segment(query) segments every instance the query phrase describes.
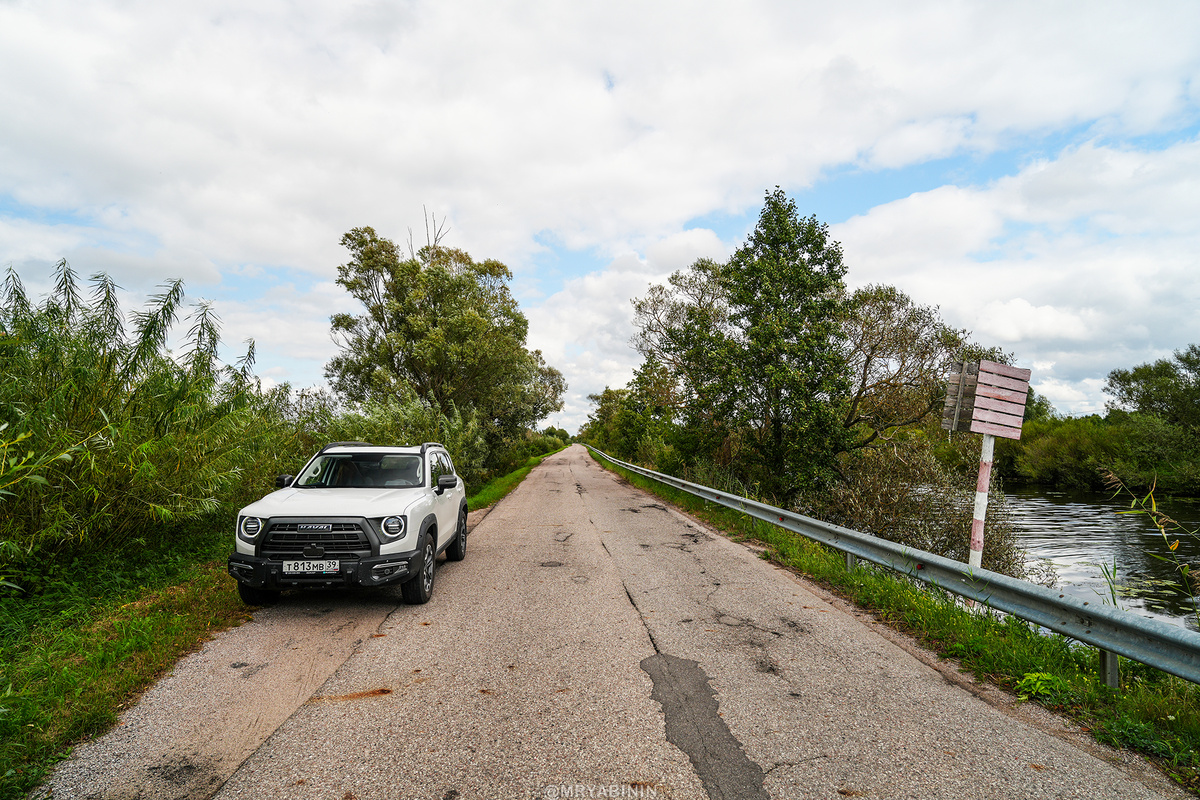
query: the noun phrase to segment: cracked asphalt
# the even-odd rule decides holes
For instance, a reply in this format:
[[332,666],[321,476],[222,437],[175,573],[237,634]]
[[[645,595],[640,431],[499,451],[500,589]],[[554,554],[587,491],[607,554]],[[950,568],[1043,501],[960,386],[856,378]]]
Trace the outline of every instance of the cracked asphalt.
[[[48,784],[53,797],[124,798],[441,798],[663,797],[668,798],[1151,798],[1188,796],[1136,759],[1100,748],[1061,720],[979,685],[821,591],[599,468],[579,445],[547,459],[473,530],[464,562],[439,564],[433,599],[426,606],[404,606],[396,597],[364,594],[294,595],[185,660],[132,710],[114,733],[80,747]],[[281,630],[306,628],[322,657],[298,653]],[[259,713],[258,704],[272,694],[287,698],[270,716]]]

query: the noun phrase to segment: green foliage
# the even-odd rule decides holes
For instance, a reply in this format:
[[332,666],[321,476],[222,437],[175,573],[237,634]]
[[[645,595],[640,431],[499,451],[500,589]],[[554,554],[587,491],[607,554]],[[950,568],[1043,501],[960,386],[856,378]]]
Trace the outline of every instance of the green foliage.
[[263,392],[252,373],[253,343],[239,362],[226,367],[217,360],[220,324],[209,305],[193,305],[189,329],[178,358],[165,345],[183,306],[183,285],[171,282],[127,325],[116,299],[117,286],[105,275],[94,276],[91,299],[83,300],[75,273],[62,261],[55,290],[40,305],[30,303],[18,275],[9,271],[0,315],[0,496],[5,512],[0,520],[0,587],[40,591],[39,563],[84,552],[135,550],[156,538],[156,532],[219,513],[226,516],[272,489],[274,475],[295,472],[324,442],[349,439],[398,444],[440,441],[447,446],[468,486],[483,483],[496,463],[477,416],[407,396],[367,402],[353,410],[344,410],[328,392],[294,391],[287,385]]
[[331,328],[342,350],[325,367],[334,390],[351,403],[381,402],[416,397],[450,415],[455,409],[478,420],[491,446],[516,435],[561,407],[565,386],[561,373],[545,364],[540,352],[525,350],[528,323],[506,285],[512,276],[506,265],[494,260],[476,262],[464,251],[442,247],[435,241],[404,259],[395,244],[368,227],[352,229],[341,241],[351,254],[350,260],[338,268],[338,283],[363,304],[364,314],[334,314]]
[[0,537],[28,551],[38,548],[52,551],[86,542],[97,544],[129,538],[145,528],[164,521],[193,519],[216,509],[222,496],[240,480],[239,448],[262,434],[250,407],[257,388],[250,375],[253,347],[235,368],[217,364],[218,320],[205,304],[194,305],[181,359],[172,359],[166,349],[166,338],[182,306],[183,290],[181,282],[168,283],[145,311],[134,315],[133,331],[127,333],[115,296],[117,288],[107,276],[95,275],[91,303],[82,301],[76,276],[65,261],[59,263],[56,289],[37,307],[29,302],[17,274],[9,270],[0,318],[6,335],[0,338],[0,418],[33,452],[57,455],[41,465],[38,481],[26,480],[12,487],[0,525]]
[[846,430],[839,424],[838,409],[848,391],[844,356],[837,338],[845,310],[841,245],[829,239],[828,228],[814,217],[800,218],[795,203],[778,188],[768,195],[756,228],[718,274],[728,300],[733,334],[718,341],[722,371],[716,374],[719,414],[744,432],[744,460],[749,476],[782,502],[789,502],[799,490],[821,486],[832,481],[835,456],[846,448]]
[[[794,203],[778,189],[768,194],[756,228],[726,264],[702,259],[633,302],[638,333],[634,343],[645,359],[628,386],[590,396],[596,408],[580,437],[612,455],[683,476],[716,467],[756,494],[781,505],[801,505],[826,518],[952,557],[966,557],[974,480],[939,456],[960,455],[961,445],[941,449],[923,427],[943,406],[945,376],[951,362],[962,358],[1010,360],[1005,353],[970,342],[968,332],[945,325],[936,307],[922,306],[894,287],[871,285],[845,296],[841,248],[814,217],[800,218]],[[1020,575],[1023,558],[1002,518],[1003,503],[997,499],[992,569]]]
[[842,330],[851,390],[844,409],[842,425],[854,433],[854,448],[867,447],[899,428],[918,424],[943,407],[945,380],[952,362],[961,359],[969,344],[967,331],[950,328],[941,319],[936,307],[919,305],[901,291],[892,286],[870,285],[854,292],[849,301],[849,312]]
[[1117,369],[1109,372],[1105,391],[1114,398],[1113,407],[1160,418],[1171,424],[1183,426],[1194,433],[1200,428],[1200,345],[1192,344],[1183,350],[1175,351],[1173,358],[1140,365],[1128,370]]
[[1063,488],[1100,490],[1103,485],[1102,470],[1111,466],[1122,444],[1124,432],[1097,415],[1087,417],[1034,419],[1024,424],[1020,440],[1002,439],[997,441],[995,465],[999,474],[1013,482],[1051,485]]
[[1200,495],[1200,441],[1190,429],[1154,415],[1111,410],[1105,417],[1094,415],[1083,417],[1043,417],[1025,422],[1021,440],[998,439],[995,464],[998,474],[1011,483],[1035,484],[1068,489],[1103,490],[1106,474],[1113,473],[1126,485],[1143,490],[1156,486],[1169,494]]
[[658,451],[691,462],[709,457],[722,460],[780,502],[788,502],[802,489],[823,485],[833,479],[835,455],[845,448],[848,435],[839,420],[839,407],[847,392],[845,355],[837,338],[845,311],[841,248],[814,217],[800,218],[794,202],[778,189],[767,194],[756,228],[724,265],[703,259],[670,278],[669,287],[653,286],[646,298],[634,301],[639,331],[637,346],[647,359],[626,397],[599,397],[618,404],[604,410],[589,431],[620,439],[617,452]]
[[549,426],[541,432],[543,436],[556,438],[567,444],[571,443],[573,438],[565,429]]
[[[975,494],[975,469],[979,464],[980,437],[959,434],[942,447],[955,450],[955,460],[972,467],[969,472],[946,468],[938,453],[937,439],[920,430],[911,430],[876,445],[846,454],[839,464],[845,479],[822,492],[804,496],[806,514],[915,548],[967,563]],[[991,487],[986,520],[986,539],[982,567],[1016,577],[1026,577],[1025,555],[1009,516],[1007,500],[997,483]]]
[[94,552],[85,558],[41,562],[39,575],[29,582],[31,592],[0,597],[0,798],[23,798],[78,740],[104,731],[135,694],[215,631],[244,619],[245,611],[224,569],[223,558],[228,552],[228,522],[222,515],[198,519],[185,528],[167,527],[144,548],[124,553]]
[[1069,686],[1066,681],[1059,677],[1045,672],[1028,672],[1016,684],[1016,690],[1020,699],[1044,699],[1054,702],[1068,694]]
[[464,418],[454,406],[450,406],[449,413],[445,413],[429,402],[414,399],[404,403],[393,400],[369,402],[352,411],[348,411],[332,419],[324,429],[324,436],[330,441],[360,441],[408,443],[439,442],[446,446],[452,456],[456,469],[469,487],[484,478],[488,450],[481,427],[474,416]]

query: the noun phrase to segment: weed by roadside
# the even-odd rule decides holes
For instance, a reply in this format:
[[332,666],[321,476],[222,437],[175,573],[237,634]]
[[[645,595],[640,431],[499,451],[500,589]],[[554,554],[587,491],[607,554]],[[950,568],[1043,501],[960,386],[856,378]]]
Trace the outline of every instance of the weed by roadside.
[[63,568],[47,570],[35,594],[0,597],[0,798],[23,798],[69,750],[71,744],[110,727],[119,711],[180,658],[216,632],[241,622],[247,616],[221,560],[212,560],[210,551],[192,549],[188,552],[166,552],[158,568],[97,557],[89,564],[77,561]]

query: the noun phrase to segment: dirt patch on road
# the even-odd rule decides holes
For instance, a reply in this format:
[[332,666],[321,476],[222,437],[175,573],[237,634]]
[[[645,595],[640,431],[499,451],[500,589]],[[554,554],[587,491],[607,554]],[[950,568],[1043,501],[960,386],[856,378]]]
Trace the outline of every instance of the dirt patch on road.
[[[151,688],[110,733],[76,747],[70,759],[59,766],[38,796],[98,800],[207,798],[217,791],[251,753],[324,684],[363,641],[377,634],[382,623],[398,604],[389,595],[358,592],[314,592],[303,594],[285,594],[278,606],[257,610],[251,623],[220,633],[201,650],[181,660],[170,673]],[[362,695],[389,693],[388,689]]]

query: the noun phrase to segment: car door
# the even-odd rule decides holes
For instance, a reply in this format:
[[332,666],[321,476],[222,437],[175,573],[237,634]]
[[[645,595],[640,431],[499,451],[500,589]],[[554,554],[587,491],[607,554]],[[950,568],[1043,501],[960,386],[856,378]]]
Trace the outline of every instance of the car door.
[[[447,491],[439,495],[435,494],[433,498],[438,527],[438,537],[437,547],[439,548],[451,541],[455,533],[458,508],[456,502],[457,492]],[[436,490],[438,479],[444,474],[454,474],[449,461],[443,453],[433,452],[430,459],[430,473],[431,489]]]

